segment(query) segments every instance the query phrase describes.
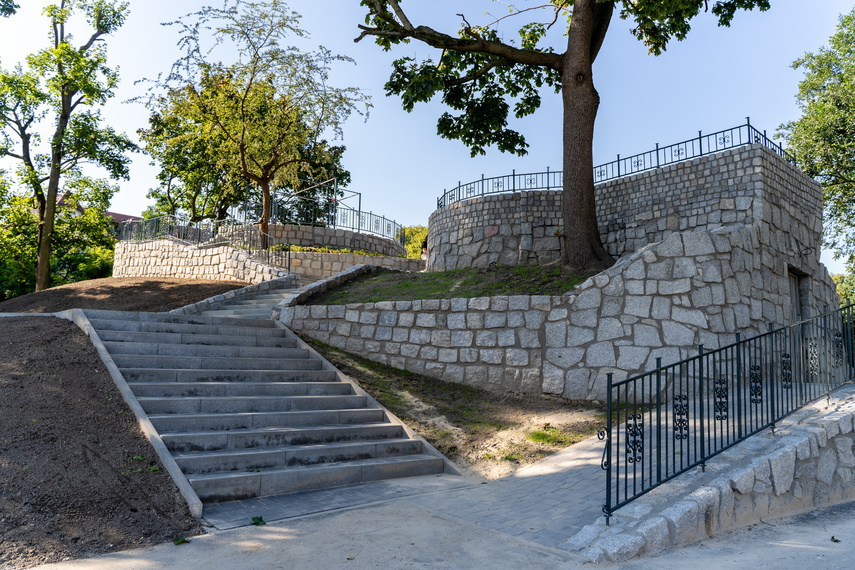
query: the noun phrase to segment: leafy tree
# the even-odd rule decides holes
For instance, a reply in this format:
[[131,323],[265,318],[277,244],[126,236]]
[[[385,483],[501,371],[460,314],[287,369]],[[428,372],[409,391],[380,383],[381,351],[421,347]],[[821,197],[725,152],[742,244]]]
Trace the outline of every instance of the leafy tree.
[[804,70],[805,76],[799,85],[797,100],[803,114],[801,118],[780,126],[790,147],[794,149],[800,167],[810,176],[817,178],[823,184],[824,202],[824,235],[826,246],[834,249],[836,254],[848,257],[850,266],[855,262],[855,162],[855,49],[855,10],[840,18],[837,31],[830,39],[828,47],[824,47],[814,54],[809,53],[794,62],[792,67]]
[[19,6],[11,0],[0,0],[0,16],[9,16],[15,13]]
[[155,205],[149,210],[152,215],[181,214],[194,222],[210,219],[225,219],[229,207],[243,200],[246,192],[246,179],[240,172],[221,159],[222,136],[217,132],[206,129],[203,120],[193,114],[192,96],[188,89],[177,89],[156,100],[153,113],[149,119],[150,128],[138,131],[148,153],[161,168],[157,176],[161,185],[149,192],[148,197],[155,199]]
[[415,226],[408,226],[404,227],[404,245],[406,249],[406,257],[417,259],[421,258],[422,252],[422,244],[427,237],[428,229],[426,226],[417,225]]
[[[111,275],[115,228],[113,220],[103,214],[117,188],[98,180],[75,176],[67,181],[66,186],[69,190],[57,211],[54,229],[50,279],[55,285]],[[13,193],[0,180],[0,300],[35,291],[35,272],[38,250],[38,216],[33,197]]]
[[[396,61],[386,89],[387,94],[399,95],[406,111],[440,93],[445,104],[458,114],[444,113],[436,124],[441,137],[460,139],[474,155],[495,144],[501,151],[525,154],[527,145],[523,136],[508,126],[511,99],[516,99],[513,112],[518,119],[531,114],[541,105],[539,87],[548,86],[561,93],[564,110],[563,133],[563,182],[564,264],[573,269],[603,269],[614,263],[600,242],[594,199],[592,142],[599,97],[593,83],[592,66],[603,43],[617,1],[589,0],[550,0],[522,10],[511,4],[509,14],[483,26],[471,25],[465,17],[457,36],[412,23],[402,9],[400,0],[360,0],[368,10],[359,40],[371,35],[387,51],[394,45],[416,39],[442,51],[438,63],[429,59],[420,63],[407,56]],[[690,21],[709,5],[709,0],[623,0],[620,4],[620,18],[634,20],[633,34],[647,45],[651,53],[660,54],[672,38],[683,40],[690,29]],[[506,18],[538,9],[549,11],[549,22],[523,24],[519,29],[519,42],[502,40],[496,26]],[[711,9],[721,25],[728,26],[737,9],[769,9],[769,0],[716,0]],[[565,53],[557,53],[542,42],[552,27],[567,35]]]
[[[79,176],[81,166],[87,163],[101,167],[113,178],[127,178],[129,160],[125,154],[137,148],[128,138],[108,127],[101,127],[98,110],[88,109],[102,105],[111,97],[118,82],[117,72],[108,66],[104,37],[121,27],[127,13],[127,3],[108,0],[63,0],[44,9],[44,13],[51,23],[50,46],[28,57],[26,72],[20,65],[11,71],[0,70],[0,154],[19,160],[19,178],[22,185],[29,188],[35,201],[38,218],[38,250],[34,288],[39,291],[50,287],[52,251],[56,229],[57,203],[62,177]],[[72,38],[65,26],[75,13],[81,13],[91,28],[91,34],[79,48],[71,45]],[[39,147],[43,140],[50,141],[46,148]]]
[[[328,85],[330,65],[337,61],[352,61],[347,57],[335,55],[322,48],[313,53],[304,53],[293,47],[283,47],[282,42],[290,35],[303,36],[307,33],[298,26],[300,17],[280,0],[241,1],[227,0],[222,9],[207,7],[174,23],[182,27],[180,43],[186,50],[186,56],[174,66],[166,84],[173,86],[189,87],[190,114],[201,119],[207,134],[217,133],[223,141],[218,148],[223,161],[258,186],[262,195],[261,232],[268,234],[272,187],[299,187],[300,173],[312,173],[314,164],[332,161],[335,150],[322,136],[329,131],[339,137],[342,124],[367,98],[354,88],[336,88]],[[228,42],[235,46],[239,55],[238,61],[229,65],[207,62],[201,46],[204,31],[211,31],[215,46]]]
[[855,303],[855,275],[851,274],[832,274],[831,277],[836,286],[836,290],[840,298],[841,306],[846,306]]

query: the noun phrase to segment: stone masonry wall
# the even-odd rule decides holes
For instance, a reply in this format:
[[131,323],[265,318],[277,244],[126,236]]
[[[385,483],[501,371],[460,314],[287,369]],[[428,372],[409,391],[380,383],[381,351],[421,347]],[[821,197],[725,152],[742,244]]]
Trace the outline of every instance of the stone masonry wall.
[[251,259],[243,252],[226,245],[196,247],[185,245],[169,239],[140,242],[121,241],[116,244],[114,258],[113,277],[157,277],[222,280],[255,283],[285,277],[289,273],[268,266]]
[[396,241],[373,235],[355,232],[342,229],[284,224],[269,224],[269,234],[278,241],[306,247],[326,247],[351,249],[383,254],[389,256],[401,256],[406,255],[406,250],[403,245]]
[[[753,185],[750,225],[736,223],[712,230],[668,231],[667,237],[622,258],[611,268],[587,280],[570,293],[559,297],[524,296],[381,303],[341,307],[301,306],[281,311],[282,322],[303,334],[390,365],[450,381],[463,382],[495,391],[556,394],[569,398],[604,399],[607,373],[613,373],[616,381],[654,368],[658,357],[665,365],[695,354],[699,343],[711,350],[734,341],[737,331],[746,336],[791,322],[793,301],[789,292],[790,272],[802,275],[799,300],[804,318],[839,304],[834,285],[819,259],[820,221],[815,205],[819,203],[819,186],[766,149],[758,146],[752,152],[750,171],[741,175]],[[721,205],[730,209],[729,197]]]
[[[706,230],[733,225],[752,225],[760,215],[755,198],[763,180],[758,168],[774,155],[761,144],[737,148],[598,184],[595,189],[599,225],[603,242],[608,252],[617,257],[636,251],[645,245],[663,240],[674,231]],[[560,191],[525,191],[484,196],[452,204],[433,213],[429,220],[428,253],[428,269],[434,271],[470,267],[481,267],[493,262],[506,265],[549,263],[560,259],[562,230]]]
[[293,273],[306,276],[315,279],[325,279],[337,274],[350,267],[357,265],[371,265],[395,271],[416,272],[424,270],[425,262],[420,259],[412,259],[400,257],[386,257],[357,254],[348,254],[305,252],[291,252],[291,268]]

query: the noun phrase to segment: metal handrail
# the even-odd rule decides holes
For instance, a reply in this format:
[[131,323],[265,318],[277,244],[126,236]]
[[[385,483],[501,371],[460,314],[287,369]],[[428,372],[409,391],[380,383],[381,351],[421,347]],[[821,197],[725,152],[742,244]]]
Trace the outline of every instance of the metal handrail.
[[777,422],[806,404],[824,396],[852,379],[855,371],[855,313],[851,305],[777,329],[746,339],[736,335],[736,342],[708,352],[700,344],[697,355],[666,366],[658,358],[654,370],[620,381],[614,381],[612,373],[607,374],[607,424],[598,431],[598,439],[605,442],[601,466],[606,472],[606,499],[603,509],[607,522],[614,511],[692,468],[705,466],[707,460]]
[[[291,197],[284,203],[274,199],[271,209],[272,223],[280,222],[314,226],[318,225],[315,221],[317,217],[323,217],[323,226],[338,229],[345,229],[360,233],[366,233],[376,235],[405,245],[405,230],[403,226],[392,220],[380,215],[353,208],[336,199],[327,200],[325,204],[311,198],[298,197]],[[298,204],[314,206],[316,211],[306,216],[301,215],[297,208],[292,207]]]
[[[658,143],[654,149],[627,157],[622,157],[618,154],[616,160],[594,167],[594,180],[596,184],[729,149],[751,144],[762,144],[792,164],[796,164],[795,157],[768,138],[765,131],[761,132],[752,126],[748,117],[746,124],[708,134],[698,131],[698,136],[681,142],[662,147]],[[563,185],[562,171],[552,171],[548,169],[544,172],[517,174],[514,170],[511,175],[486,178],[482,175],[481,179],[467,183],[460,183],[454,188],[443,193],[437,200],[437,210],[452,203],[484,195],[520,191],[560,189]]]
[[238,224],[231,220],[207,220],[199,222],[193,222],[169,215],[145,220],[128,220],[121,222],[119,230],[119,241],[132,241],[139,242],[171,238],[187,245],[198,246],[229,245],[234,248],[245,251],[250,258],[268,265],[284,269],[290,273],[291,269],[291,244],[261,232],[257,226],[246,224]]

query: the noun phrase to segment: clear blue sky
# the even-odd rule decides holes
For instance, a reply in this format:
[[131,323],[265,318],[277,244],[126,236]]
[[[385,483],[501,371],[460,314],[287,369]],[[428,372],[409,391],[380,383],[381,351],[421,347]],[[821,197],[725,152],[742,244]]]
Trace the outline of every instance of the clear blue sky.
[[[615,17],[595,66],[595,84],[601,97],[594,142],[595,164],[612,160],[616,154],[632,154],[695,136],[699,130],[710,132],[743,123],[747,115],[755,126],[773,133],[780,124],[800,116],[794,99],[801,73],[789,67],[794,59],[825,44],[836,28],[838,16],[853,9],[853,0],[774,0],[768,12],[738,12],[730,28],[718,28],[711,13],[698,16],[686,41],[672,43],[664,55],[654,57],[629,32],[630,24]],[[369,39],[353,44],[365,12],[357,0],[291,0],[290,7],[303,15],[302,26],[312,34],[300,47],[324,46],[356,59],[356,65],[339,65],[332,74],[332,84],[359,87],[374,97],[369,120],[354,116],[344,128],[345,165],[353,175],[352,189],[363,193],[363,207],[407,225],[425,224],[443,190],[463,181],[508,173],[561,169],[561,110],[559,96],[547,91],[541,110],[518,125],[530,144],[529,156],[520,158],[493,150],[474,159],[460,142],[438,138],[434,125],[443,108],[439,102],[418,106],[409,114],[402,110],[398,99],[386,97],[383,89],[393,59],[406,55],[437,58],[431,49],[413,43],[386,54]],[[120,66],[122,82],[117,95],[104,110],[104,117],[112,126],[136,138],[136,130],[146,125],[148,114],[144,106],[123,102],[147,89],[134,81],[166,72],[178,55],[175,30],[158,25],[211,3],[192,0],[131,0],[131,13],[126,25],[107,40],[111,62]],[[39,14],[46,0],[22,0],[18,15],[0,21],[0,65],[9,68],[45,43],[49,27]],[[412,20],[452,34],[458,29],[461,11],[472,24],[486,22],[486,12],[504,13],[504,3],[487,0],[409,0],[403,4]],[[135,158],[130,181],[123,181],[111,209],[137,215],[149,204],[144,194],[155,184],[155,169],[142,154]],[[502,29],[509,39],[516,32],[512,18]],[[552,41],[558,51],[563,51],[561,32],[553,33]],[[833,263],[831,269],[838,273],[843,267]]]

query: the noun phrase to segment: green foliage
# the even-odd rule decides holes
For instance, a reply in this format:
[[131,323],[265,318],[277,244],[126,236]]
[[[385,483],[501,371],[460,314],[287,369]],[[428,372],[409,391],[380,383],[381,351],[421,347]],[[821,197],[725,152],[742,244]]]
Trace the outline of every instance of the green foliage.
[[[299,25],[299,16],[279,0],[248,2],[229,0],[220,8],[206,7],[174,23],[183,27],[179,44],[187,53],[174,67],[165,85],[173,91],[182,89],[187,96],[174,99],[178,116],[191,120],[193,137],[204,137],[204,143],[215,146],[218,167],[227,172],[238,172],[259,187],[262,195],[262,230],[266,229],[271,199],[271,187],[299,190],[306,186],[305,179],[322,181],[335,176],[343,147],[332,146],[323,136],[326,132],[340,137],[342,124],[361,102],[368,106],[368,98],[354,88],[337,88],[330,85],[329,73],[332,63],[351,60],[322,48],[309,54],[282,44],[289,37],[306,35]],[[236,62],[229,64],[208,62],[206,56],[210,52],[201,45],[210,38],[214,45],[229,44],[240,54]],[[203,37],[203,31],[212,31],[212,38]]]
[[262,516],[253,516],[251,520],[251,524],[255,526],[261,526],[266,525],[266,521],[264,521]]
[[855,126],[852,121],[855,114],[855,10],[840,18],[837,31],[829,40],[829,45],[814,53],[808,53],[794,62],[793,67],[804,71],[805,75],[799,86],[797,101],[802,111],[801,119],[781,125],[781,131],[786,137],[788,145],[795,151],[798,164],[809,176],[817,178],[822,184],[824,201],[824,238],[826,247],[834,249],[837,254],[847,257],[850,265],[855,261]]
[[[115,222],[102,214],[117,188],[100,181],[75,176],[66,186],[73,189],[57,212],[51,262],[51,278],[53,283],[61,284],[109,276],[112,272]],[[0,301],[33,292],[35,288],[35,274],[38,240],[38,218],[32,198],[4,190],[0,181]],[[83,208],[83,214],[77,210],[78,202]]]
[[[119,81],[118,72],[107,65],[107,51],[103,36],[113,33],[122,26],[128,11],[128,3],[111,0],[71,0],[47,6],[42,13],[50,20],[49,45],[28,57],[26,69],[20,65],[10,71],[0,69],[0,154],[18,161],[17,176],[19,185],[32,196],[28,203],[19,192],[3,203],[4,215],[17,223],[12,229],[6,228],[17,249],[7,247],[4,259],[4,282],[15,286],[3,291],[27,291],[31,280],[21,274],[25,266],[39,273],[35,278],[37,289],[49,287],[51,275],[60,283],[76,279],[83,275],[100,275],[109,270],[105,252],[97,248],[111,249],[109,224],[100,213],[109,205],[102,198],[116,191],[106,183],[83,176],[82,165],[93,165],[102,169],[113,179],[128,177],[129,154],[137,147],[124,135],[102,125],[98,108],[113,96]],[[55,205],[64,189],[88,204],[87,212],[77,217],[59,212]],[[69,28],[74,15],[80,15],[90,28],[90,34],[81,45],[73,46]],[[30,227],[32,208],[37,222],[42,231],[34,233]],[[14,6],[7,1],[0,5],[8,13]],[[30,253],[34,246],[39,261]]]
[[15,13],[20,6],[16,4],[11,0],[0,0],[0,16],[9,16]]
[[408,226],[404,227],[406,255],[409,258],[420,259],[422,254],[422,245],[427,236],[428,230],[427,226],[416,225],[418,226]]
[[831,277],[836,286],[836,290],[840,298],[841,306],[846,306],[855,303],[855,275],[851,274],[832,274]]
[[[427,102],[440,93],[443,102],[455,112],[442,114],[437,123],[438,134],[445,138],[461,140],[470,150],[472,155],[484,154],[486,146],[495,145],[500,151],[524,155],[528,146],[523,135],[508,126],[511,109],[516,118],[524,118],[538,109],[541,103],[540,88],[547,87],[559,93],[562,87],[560,58],[537,58],[533,54],[553,54],[554,50],[544,44],[547,34],[552,28],[567,35],[573,16],[574,0],[550,0],[536,8],[520,8],[509,4],[509,14],[485,25],[470,25],[462,13],[463,22],[456,37],[405,20],[399,2],[395,0],[362,0],[361,4],[368,9],[362,34],[375,36],[375,42],[387,51],[395,45],[417,39],[443,51],[438,62],[429,59],[419,62],[408,56],[395,61],[390,79],[385,86],[387,94],[400,96],[404,110],[411,111],[416,103]],[[635,22],[632,33],[648,47],[650,52],[660,55],[671,39],[683,40],[690,29],[690,21],[709,6],[708,0],[638,0],[621,3],[620,17]],[[728,26],[738,9],[769,9],[769,0],[718,0],[713,5],[711,11],[721,26]],[[521,25],[517,31],[518,39],[503,40],[498,25],[501,20],[538,8],[549,14],[545,22],[531,22]],[[555,25],[563,17],[564,23]]]

